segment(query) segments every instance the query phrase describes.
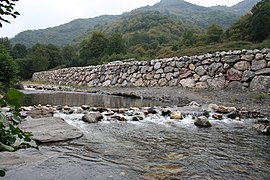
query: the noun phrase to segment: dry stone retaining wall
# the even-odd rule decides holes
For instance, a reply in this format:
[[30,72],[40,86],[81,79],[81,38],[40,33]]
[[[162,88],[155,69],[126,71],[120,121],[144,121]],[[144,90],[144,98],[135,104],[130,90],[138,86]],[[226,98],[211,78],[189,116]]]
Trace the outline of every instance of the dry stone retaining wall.
[[107,64],[95,66],[66,68],[52,71],[47,71],[34,73],[32,79],[35,81],[45,81],[53,84],[68,85],[104,86],[132,87],[177,86],[202,89],[209,88],[223,88],[227,87],[232,88],[249,88],[253,90],[260,90],[269,91],[270,87],[270,49],[256,50],[239,50],[224,52],[218,52],[214,53],[188,57],[189,56],[159,59],[144,61],[117,61]]

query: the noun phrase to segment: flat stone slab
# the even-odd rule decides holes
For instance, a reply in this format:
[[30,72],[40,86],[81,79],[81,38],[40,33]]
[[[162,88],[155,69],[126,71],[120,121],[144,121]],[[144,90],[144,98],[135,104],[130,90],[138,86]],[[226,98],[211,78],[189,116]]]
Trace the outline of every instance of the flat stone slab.
[[33,139],[38,141],[42,143],[53,142],[64,141],[78,138],[84,135],[81,131],[65,122],[64,120],[58,117],[45,117],[47,118],[30,119],[21,123],[19,126],[22,130],[28,132],[32,132],[33,134]]

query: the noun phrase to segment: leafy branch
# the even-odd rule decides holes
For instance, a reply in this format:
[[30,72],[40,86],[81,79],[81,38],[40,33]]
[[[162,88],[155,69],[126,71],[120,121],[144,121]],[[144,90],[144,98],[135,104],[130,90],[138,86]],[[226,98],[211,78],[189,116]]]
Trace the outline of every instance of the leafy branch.
[[0,26],[2,29],[2,23],[1,21],[8,23],[10,23],[9,20],[8,20],[3,16],[13,16],[11,17],[16,18],[19,14],[20,16],[19,12],[15,11],[14,10],[15,3],[13,3],[19,0],[1,0],[0,5]]

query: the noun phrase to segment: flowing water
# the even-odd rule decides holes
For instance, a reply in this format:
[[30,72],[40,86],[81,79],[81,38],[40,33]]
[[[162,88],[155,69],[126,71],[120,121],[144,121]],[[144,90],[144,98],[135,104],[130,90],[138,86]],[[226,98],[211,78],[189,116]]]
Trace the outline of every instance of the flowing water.
[[239,121],[227,119],[219,121],[211,120],[213,126],[207,129],[194,127],[194,122],[190,116],[181,121],[174,121],[168,118],[157,115],[149,117],[142,121],[136,122],[129,121],[125,122],[111,121],[105,121],[95,124],[88,124],[80,120],[81,114],[66,115],[62,114],[55,114],[65,119],[70,124],[75,126],[83,132],[84,136],[80,139],[64,142],[41,145],[40,151],[35,151],[29,152],[29,157],[33,154],[41,156],[36,161],[22,164],[11,168],[4,179],[74,179],[78,180],[83,179],[154,179],[243,179],[270,179],[270,137],[259,134],[252,128],[256,120],[248,119],[243,119]]
[[108,95],[100,93],[91,93],[73,92],[69,92],[61,91],[63,92],[51,91],[43,91],[23,90],[25,91],[21,91],[26,94],[26,96],[21,104],[27,106],[42,104],[43,105],[49,104],[52,105],[64,105],[73,106],[90,105],[94,107],[118,108],[131,107],[137,107],[148,106],[160,105],[165,104],[159,101],[145,100],[137,98],[125,97],[112,95]]

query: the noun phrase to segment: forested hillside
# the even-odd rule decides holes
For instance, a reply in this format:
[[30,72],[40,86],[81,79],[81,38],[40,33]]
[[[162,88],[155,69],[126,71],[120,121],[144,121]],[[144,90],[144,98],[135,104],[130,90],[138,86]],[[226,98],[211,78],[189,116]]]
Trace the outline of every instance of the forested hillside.
[[28,30],[20,33],[10,40],[13,44],[17,44],[18,43],[23,44],[28,47],[31,47],[37,43],[44,44],[53,44],[59,47],[63,47],[63,46],[72,42],[80,36],[84,34],[87,30],[110,23],[119,17],[117,16],[113,16],[103,15],[105,16],[94,17],[96,18],[82,19],[77,19],[65,24],[56,27],[46,28],[48,29],[34,30]]
[[[197,24],[193,24],[181,19],[174,13],[165,13],[157,10],[162,4],[168,6],[174,6],[175,0],[164,0],[152,7],[147,7],[138,9],[120,16],[111,16],[115,18],[112,20],[110,16],[103,16],[95,18],[95,22],[88,22],[92,28],[86,30],[86,26],[81,26],[84,32],[80,33],[74,28],[75,24],[85,20],[76,20],[72,22],[73,26],[69,23],[59,27],[36,32],[48,33],[50,29],[57,34],[57,32],[67,33],[66,38],[74,39],[68,44],[63,47],[58,47],[59,44],[48,43],[36,43],[29,48],[24,43],[18,43],[14,44],[7,38],[0,38],[0,46],[3,46],[19,66],[19,75],[24,79],[29,79],[34,72],[66,67],[96,65],[117,60],[124,60],[131,59],[142,60],[169,57],[191,55],[196,55],[210,52],[222,51],[226,51],[234,49],[249,49],[270,47],[270,4],[269,0],[262,0],[251,9],[251,12],[237,19],[230,27],[226,29],[218,23],[210,24],[205,28]],[[69,31],[63,27],[70,26],[70,30],[79,34],[68,37]],[[190,4],[182,1],[178,1],[186,4],[189,8]],[[46,35],[40,34],[40,38]],[[199,8],[203,7],[195,6]]]
[[[209,25],[213,24],[217,24],[224,28],[227,28],[231,25],[242,15],[243,15],[251,9],[252,5],[255,5],[258,0],[246,0],[241,3],[230,8],[224,8],[219,9],[202,7],[186,2],[183,0],[163,0],[153,6],[146,6],[118,16],[102,16],[94,18],[86,19],[78,19],[65,24],[55,27],[39,30],[30,30],[20,33],[10,40],[14,44],[20,43],[30,47],[37,43],[46,44],[53,44],[59,47],[63,47],[68,44],[74,44],[74,42],[79,42],[85,38],[85,32],[94,32],[97,28],[101,28],[112,23],[119,23],[119,19],[126,19],[131,18],[135,15],[139,15],[141,13],[146,13],[150,11],[155,12],[157,11],[164,15],[174,16],[178,18],[178,21],[194,26],[193,29],[200,29],[205,30]],[[126,23],[124,20],[122,23]]]

